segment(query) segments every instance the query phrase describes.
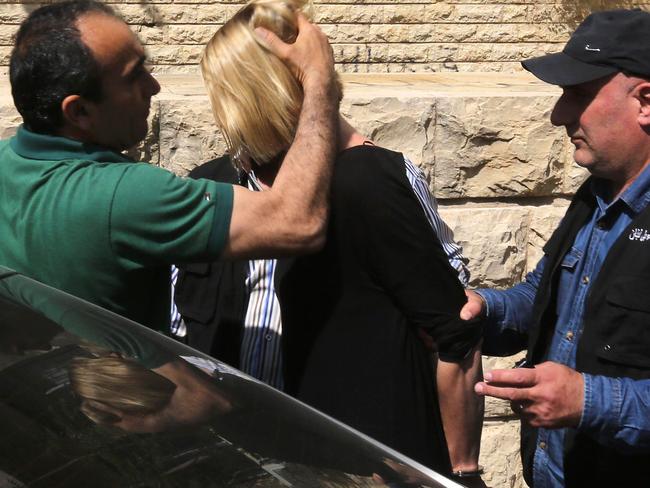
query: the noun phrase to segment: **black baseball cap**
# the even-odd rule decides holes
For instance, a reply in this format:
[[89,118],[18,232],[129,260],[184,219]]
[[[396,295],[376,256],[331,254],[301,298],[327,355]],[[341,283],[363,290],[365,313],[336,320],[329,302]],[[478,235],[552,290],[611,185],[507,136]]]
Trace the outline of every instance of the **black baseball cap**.
[[650,13],[637,9],[622,9],[592,13],[581,23],[572,35],[562,52],[547,55],[527,60],[522,62],[523,67],[540,79],[551,84],[563,86],[571,86],[595,80],[619,72],[624,72],[650,78]]

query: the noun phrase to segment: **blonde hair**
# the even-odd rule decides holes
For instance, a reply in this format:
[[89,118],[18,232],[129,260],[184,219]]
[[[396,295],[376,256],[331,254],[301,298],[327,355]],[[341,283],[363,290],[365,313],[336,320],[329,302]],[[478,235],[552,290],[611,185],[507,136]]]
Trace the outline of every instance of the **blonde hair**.
[[286,65],[258,42],[254,32],[255,27],[263,27],[273,32],[286,43],[294,42],[297,35],[297,21],[296,14],[299,10],[309,16],[312,4],[307,0],[253,0],[246,5],[218,30],[207,44],[201,60],[201,68],[215,118],[224,136],[231,155],[236,163],[244,156],[248,156],[258,163],[268,162],[291,145],[294,138],[302,104],[303,94],[301,86]]
[[84,414],[92,420],[100,424],[110,424],[118,420],[113,414],[95,406],[99,403],[120,411],[142,415],[159,411],[169,402],[176,387],[174,383],[162,376],[142,366],[132,359],[116,356],[84,358],[80,357],[72,359],[69,368],[69,375],[72,388],[82,400],[81,409]]

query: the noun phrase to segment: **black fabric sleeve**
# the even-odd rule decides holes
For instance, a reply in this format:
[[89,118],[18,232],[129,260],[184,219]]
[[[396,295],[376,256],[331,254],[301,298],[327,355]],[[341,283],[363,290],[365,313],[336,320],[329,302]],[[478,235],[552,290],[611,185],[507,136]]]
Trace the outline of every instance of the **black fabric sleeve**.
[[355,212],[357,222],[355,242],[363,246],[358,255],[365,255],[369,272],[405,316],[411,325],[427,330],[436,343],[440,358],[445,361],[458,361],[464,358],[480,340],[482,329],[480,321],[462,321],[459,312],[466,300],[463,289],[420,205],[406,176],[403,156],[380,148],[363,146],[339,163],[347,166],[338,173],[345,176],[337,184],[344,194],[341,200],[347,208],[340,211]]

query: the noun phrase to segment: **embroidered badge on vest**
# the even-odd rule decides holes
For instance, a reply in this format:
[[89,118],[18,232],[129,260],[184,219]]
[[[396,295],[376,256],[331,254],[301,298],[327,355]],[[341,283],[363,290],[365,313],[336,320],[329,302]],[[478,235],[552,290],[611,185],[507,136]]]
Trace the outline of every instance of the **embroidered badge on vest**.
[[647,229],[639,228],[633,228],[628,236],[629,240],[634,241],[638,241],[643,242],[649,240],[650,240],[650,234]]

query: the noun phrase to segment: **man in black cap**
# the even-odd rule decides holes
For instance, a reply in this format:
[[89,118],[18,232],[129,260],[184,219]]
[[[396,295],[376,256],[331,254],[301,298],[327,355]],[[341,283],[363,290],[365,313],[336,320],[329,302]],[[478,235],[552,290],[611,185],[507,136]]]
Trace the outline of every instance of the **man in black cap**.
[[485,313],[489,321],[483,348],[486,354],[507,355],[528,348],[525,368],[489,371],[475,389],[478,394],[508,399],[522,420],[522,453],[525,480],[533,487],[582,487],[647,486],[650,458],[650,205],[650,14],[639,10],[616,10],[591,14],[577,29],[562,52],[524,61],[523,66],[542,80],[562,87],[563,92],[551,115],[552,124],[565,127],[575,149],[574,160],[592,174],[578,191],[561,223],[544,248],[544,256],[524,282],[506,291],[486,290],[468,291],[469,301],[460,314],[465,319]]

